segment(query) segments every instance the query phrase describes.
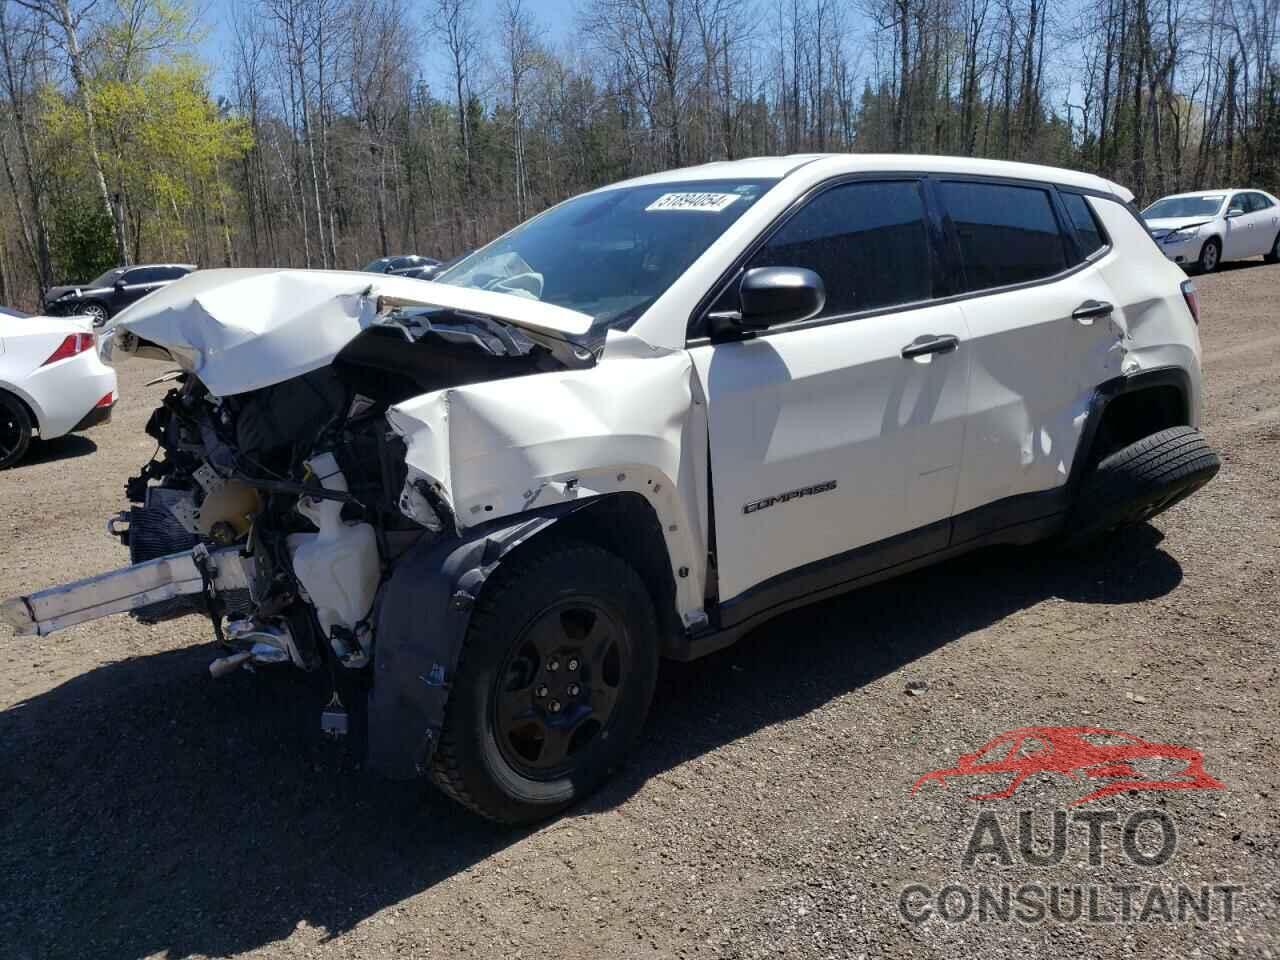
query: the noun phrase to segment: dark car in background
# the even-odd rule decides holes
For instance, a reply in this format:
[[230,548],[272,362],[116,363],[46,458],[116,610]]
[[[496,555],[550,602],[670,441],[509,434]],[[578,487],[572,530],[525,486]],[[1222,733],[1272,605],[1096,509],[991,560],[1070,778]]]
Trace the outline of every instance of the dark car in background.
[[67,285],[52,287],[44,293],[43,311],[52,316],[82,315],[91,317],[95,327],[99,327],[122,309],[146,295],[194,271],[197,266],[188,264],[148,264],[111,269],[86,285]]
[[440,268],[442,262],[433,258],[416,255],[401,255],[378,258],[372,261],[364,267],[362,272],[380,273],[420,279],[430,279]]

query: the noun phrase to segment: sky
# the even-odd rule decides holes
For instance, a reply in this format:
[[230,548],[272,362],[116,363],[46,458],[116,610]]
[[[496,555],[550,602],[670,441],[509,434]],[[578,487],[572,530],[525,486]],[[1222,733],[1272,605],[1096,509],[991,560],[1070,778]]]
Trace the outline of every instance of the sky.
[[[200,49],[201,56],[214,70],[213,85],[215,94],[225,94],[229,86],[229,54],[234,38],[231,13],[234,0],[207,0],[203,20],[210,33]],[[579,0],[525,0],[525,7],[545,31],[545,40],[555,48],[571,42]],[[438,46],[432,47],[429,30],[420,68],[433,88],[440,85],[447,77],[442,61],[442,52]],[[491,29],[494,21],[485,19],[496,6],[496,0],[476,0],[479,13],[477,20],[482,30]],[[409,0],[408,7],[428,19],[432,0]]]

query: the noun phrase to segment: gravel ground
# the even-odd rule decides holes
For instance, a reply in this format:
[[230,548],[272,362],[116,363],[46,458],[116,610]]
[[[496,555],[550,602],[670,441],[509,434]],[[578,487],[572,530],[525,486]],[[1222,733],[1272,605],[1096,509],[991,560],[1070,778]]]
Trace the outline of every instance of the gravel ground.
[[[646,736],[633,763],[600,795],[568,816],[534,831],[502,832],[467,815],[424,784],[386,784],[360,773],[355,758],[317,736],[323,688],[290,670],[210,681],[208,624],[194,617],[152,628],[119,616],[36,642],[0,630],[0,956],[519,957],[1225,957],[1280,957],[1280,771],[1277,568],[1280,540],[1280,269],[1253,262],[1200,280],[1207,391],[1205,430],[1225,460],[1219,478],[1190,500],[1085,559],[994,550],[789,615],[698,664],[665,664]],[[124,479],[152,454],[141,426],[165,388],[144,383],[164,367],[132,360],[121,368],[122,401],[111,425],[38,447],[29,463],[0,475],[0,597],[120,565],[122,551],[103,531],[104,519],[122,507]],[[1101,782],[1038,774],[1007,800],[971,801],[968,794],[1001,788],[1009,778],[910,789],[917,778],[1013,727],[1097,725],[1198,749],[1225,789],[1127,793],[1069,807]],[[898,905],[905,889],[911,910],[950,881],[971,892],[1030,883],[1098,891],[1104,915],[1119,911],[1115,885],[1138,884],[1130,921],[958,919],[964,896],[953,891],[951,918],[905,919]],[[1085,824],[1074,823],[1060,864],[1032,867],[1018,851],[1019,810],[1043,836],[1056,812],[1161,810],[1176,831],[1177,849],[1161,866],[1140,866],[1125,856],[1119,827],[1107,827],[1102,865],[1089,866]],[[1210,918],[1138,916],[1153,887],[1170,890],[1236,885],[1230,921],[1214,891]],[[1012,864],[962,859],[981,810],[990,812],[1013,846]]]

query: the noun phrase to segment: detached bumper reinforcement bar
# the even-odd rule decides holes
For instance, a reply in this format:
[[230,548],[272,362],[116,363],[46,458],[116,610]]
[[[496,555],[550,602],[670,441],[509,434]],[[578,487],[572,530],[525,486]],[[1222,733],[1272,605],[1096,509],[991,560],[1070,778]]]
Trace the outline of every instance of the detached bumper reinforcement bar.
[[[201,593],[204,589],[204,580],[193,551],[169,555],[0,603],[0,620],[9,623],[20,636],[44,636],[74,625],[181,596]],[[207,568],[215,592],[249,588],[252,559],[241,555],[239,546],[208,552]]]

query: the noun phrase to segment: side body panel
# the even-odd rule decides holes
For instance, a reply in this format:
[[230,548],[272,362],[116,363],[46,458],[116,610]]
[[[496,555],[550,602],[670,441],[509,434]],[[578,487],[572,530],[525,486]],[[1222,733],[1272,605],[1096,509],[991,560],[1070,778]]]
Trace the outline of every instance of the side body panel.
[[1199,427],[1201,403],[1201,346],[1197,327],[1183,298],[1180,286],[1187,278],[1180,268],[1163,257],[1141,224],[1120,204],[1090,197],[1090,202],[1120,254],[1107,257],[1097,268],[1112,295],[1112,301],[1122,312],[1124,327],[1119,356],[1122,375],[1132,375],[1145,371],[1172,367],[1187,371],[1191,395],[1187,398],[1191,426]]
[[[973,341],[972,410],[957,514],[1010,496],[1051,490],[1066,484],[1079,449],[1086,418],[1097,387],[1120,376],[1162,367],[1178,367],[1189,372],[1193,394],[1188,400],[1194,426],[1199,421],[1199,333],[1181,294],[1182,271],[1164,257],[1142,224],[1119,203],[1093,196],[1087,199],[1111,239],[1111,249],[1090,265],[1056,281],[967,300],[962,302]],[[1090,299],[1113,304],[1112,315],[1084,321],[1072,319],[1073,310]]]
[[1280,217],[1280,212],[1272,201],[1268,206],[1269,197],[1258,191],[1251,194],[1251,211],[1248,215],[1252,235],[1253,255],[1263,255],[1270,252],[1277,235],[1277,222]]
[[548,373],[445,389],[406,401],[387,412],[390,424],[407,442],[408,489],[423,480],[452,514],[459,533],[492,520],[613,493],[638,493],[650,503],[662,526],[676,588],[677,609],[688,624],[702,621],[706,564],[706,418],[688,354],[659,351],[626,334],[611,334],[599,364],[589,369]]
[[[1095,386],[1120,373],[1124,317],[1123,305],[1116,303],[1113,316],[1076,321],[1071,312],[1089,300],[1115,302],[1098,263],[1056,281],[972,298],[961,303],[971,334],[972,367],[969,434],[957,503],[958,514],[1007,497],[1047,490],[1064,484],[1068,478]],[[1115,249],[1102,259],[1118,259]]]
[[[940,305],[774,333],[745,341],[698,345],[690,350],[708,400],[720,599],[729,600],[770,577],[951,516],[963,447],[969,355],[963,316],[955,304]],[[920,335],[956,335],[961,345],[952,352],[904,360],[900,350]]]
[[[1252,215],[1247,212],[1240,216],[1226,217],[1225,210],[1222,222],[1223,240],[1222,259],[1240,259],[1254,254],[1253,245]],[[1237,192],[1232,195],[1227,205],[1227,210],[1242,205],[1244,194]]]

